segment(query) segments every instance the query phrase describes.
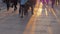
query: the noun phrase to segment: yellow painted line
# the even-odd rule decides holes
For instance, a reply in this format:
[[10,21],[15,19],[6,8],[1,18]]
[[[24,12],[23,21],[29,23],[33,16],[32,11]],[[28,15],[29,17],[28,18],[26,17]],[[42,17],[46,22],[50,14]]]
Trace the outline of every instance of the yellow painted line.
[[[30,26],[32,26],[32,27],[31,29],[30,32],[29,32],[30,34],[35,34],[34,32],[31,32],[35,30],[35,24],[34,24],[35,18],[37,17],[37,13],[39,13],[40,16],[41,12],[39,13],[38,8],[39,8],[38,4],[36,4],[36,7],[34,8],[34,15],[30,19],[24,31],[23,34],[29,34],[27,33],[27,30],[29,30]],[[36,10],[35,8],[38,7]],[[41,7],[42,7],[42,6]],[[38,11],[38,12],[37,11]]]
[[42,8],[43,6],[42,1],[39,6],[39,8],[37,14],[38,18],[41,14],[42,16]]
[[[41,16],[42,12],[42,3],[40,3],[38,7],[39,8],[37,13],[36,16],[37,17]],[[36,21],[35,23],[36,19],[35,18],[33,25],[32,23],[32,27],[30,31],[30,34],[35,34],[35,33],[36,24],[35,26]]]
[[[34,21],[37,14],[37,8],[36,11],[34,7],[34,16],[33,14],[29,21],[23,33],[23,34],[27,34],[27,30],[29,30],[30,26],[34,26],[33,23],[34,25]],[[33,27],[32,29],[34,29]],[[32,34],[32,33],[31,32],[31,34]]]
[[24,32],[23,33],[23,34],[27,34],[27,30],[29,30],[30,26],[32,26],[34,22],[34,20],[33,16],[32,16],[29,21],[26,27]]
[[35,34],[35,30],[36,26],[35,27],[35,22],[34,22],[30,31],[30,34]]
[[42,9],[38,9],[37,16],[43,15],[42,14]]

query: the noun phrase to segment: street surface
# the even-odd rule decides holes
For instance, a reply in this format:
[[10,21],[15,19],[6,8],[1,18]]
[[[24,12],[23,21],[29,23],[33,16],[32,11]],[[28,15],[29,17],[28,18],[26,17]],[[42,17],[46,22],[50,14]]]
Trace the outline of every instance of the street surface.
[[[29,11],[28,15],[24,16],[24,18],[20,18],[18,12],[19,9],[16,10],[16,11],[12,13],[12,11],[14,11],[13,8],[10,8],[9,11],[5,10],[4,9],[1,13],[0,11],[0,34],[60,34],[60,8],[58,4],[58,6],[54,6],[54,10],[52,7],[51,9],[51,4],[49,2],[49,5],[43,5],[40,1],[40,4],[38,1],[34,9],[34,15],[31,14],[31,11]],[[17,6],[18,8],[20,7],[18,6]]]

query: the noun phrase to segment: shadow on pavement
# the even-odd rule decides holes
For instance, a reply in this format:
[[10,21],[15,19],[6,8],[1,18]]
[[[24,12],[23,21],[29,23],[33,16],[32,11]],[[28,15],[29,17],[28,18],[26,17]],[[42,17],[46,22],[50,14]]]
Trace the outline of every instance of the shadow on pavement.
[[18,23],[20,27],[20,28],[19,31],[20,29],[20,34],[23,34],[24,31],[32,15],[27,15],[23,18],[20,18],[20,22]]

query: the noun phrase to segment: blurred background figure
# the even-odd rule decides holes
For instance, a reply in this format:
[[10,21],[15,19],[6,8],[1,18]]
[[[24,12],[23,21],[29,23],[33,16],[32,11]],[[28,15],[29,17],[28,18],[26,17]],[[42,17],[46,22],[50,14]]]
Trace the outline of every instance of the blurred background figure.
[[10,4],[10,0],[3,0],[4,4],[5,2],[7,6],[7,12],[9,10]]
[[60,4],[59,3],[59,0],[55,0],[56,5]]
[[51,0],[52,4],[52,8],[54,8],[55,0]]
[[49,0],[46,0],[46,4],[48,5],[49,4]]
[[14,6],[14,11],[18,10],[17,9],[18,0],[10,0],[12,4],[11,8],[12,7],[13,8]]
[[23,18],[23,16],[25,13],[24,14],[26,7],[25,5],[28,0],[20,0],[20,5],[19,12],[19,16],[21,13],[21,18]]

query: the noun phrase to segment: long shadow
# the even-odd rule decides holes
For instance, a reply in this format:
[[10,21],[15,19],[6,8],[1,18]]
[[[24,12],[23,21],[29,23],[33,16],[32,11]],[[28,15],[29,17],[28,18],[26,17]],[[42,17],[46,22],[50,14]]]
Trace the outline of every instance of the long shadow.
[[20,18],[20,22],[18,23],[20,28],[20,30],[19,28],[20,34],[23,34],[24,30],[25,30],[26,26],[28,23],[32,15],[33,14],[29,14],[27,15],[23,18]]

